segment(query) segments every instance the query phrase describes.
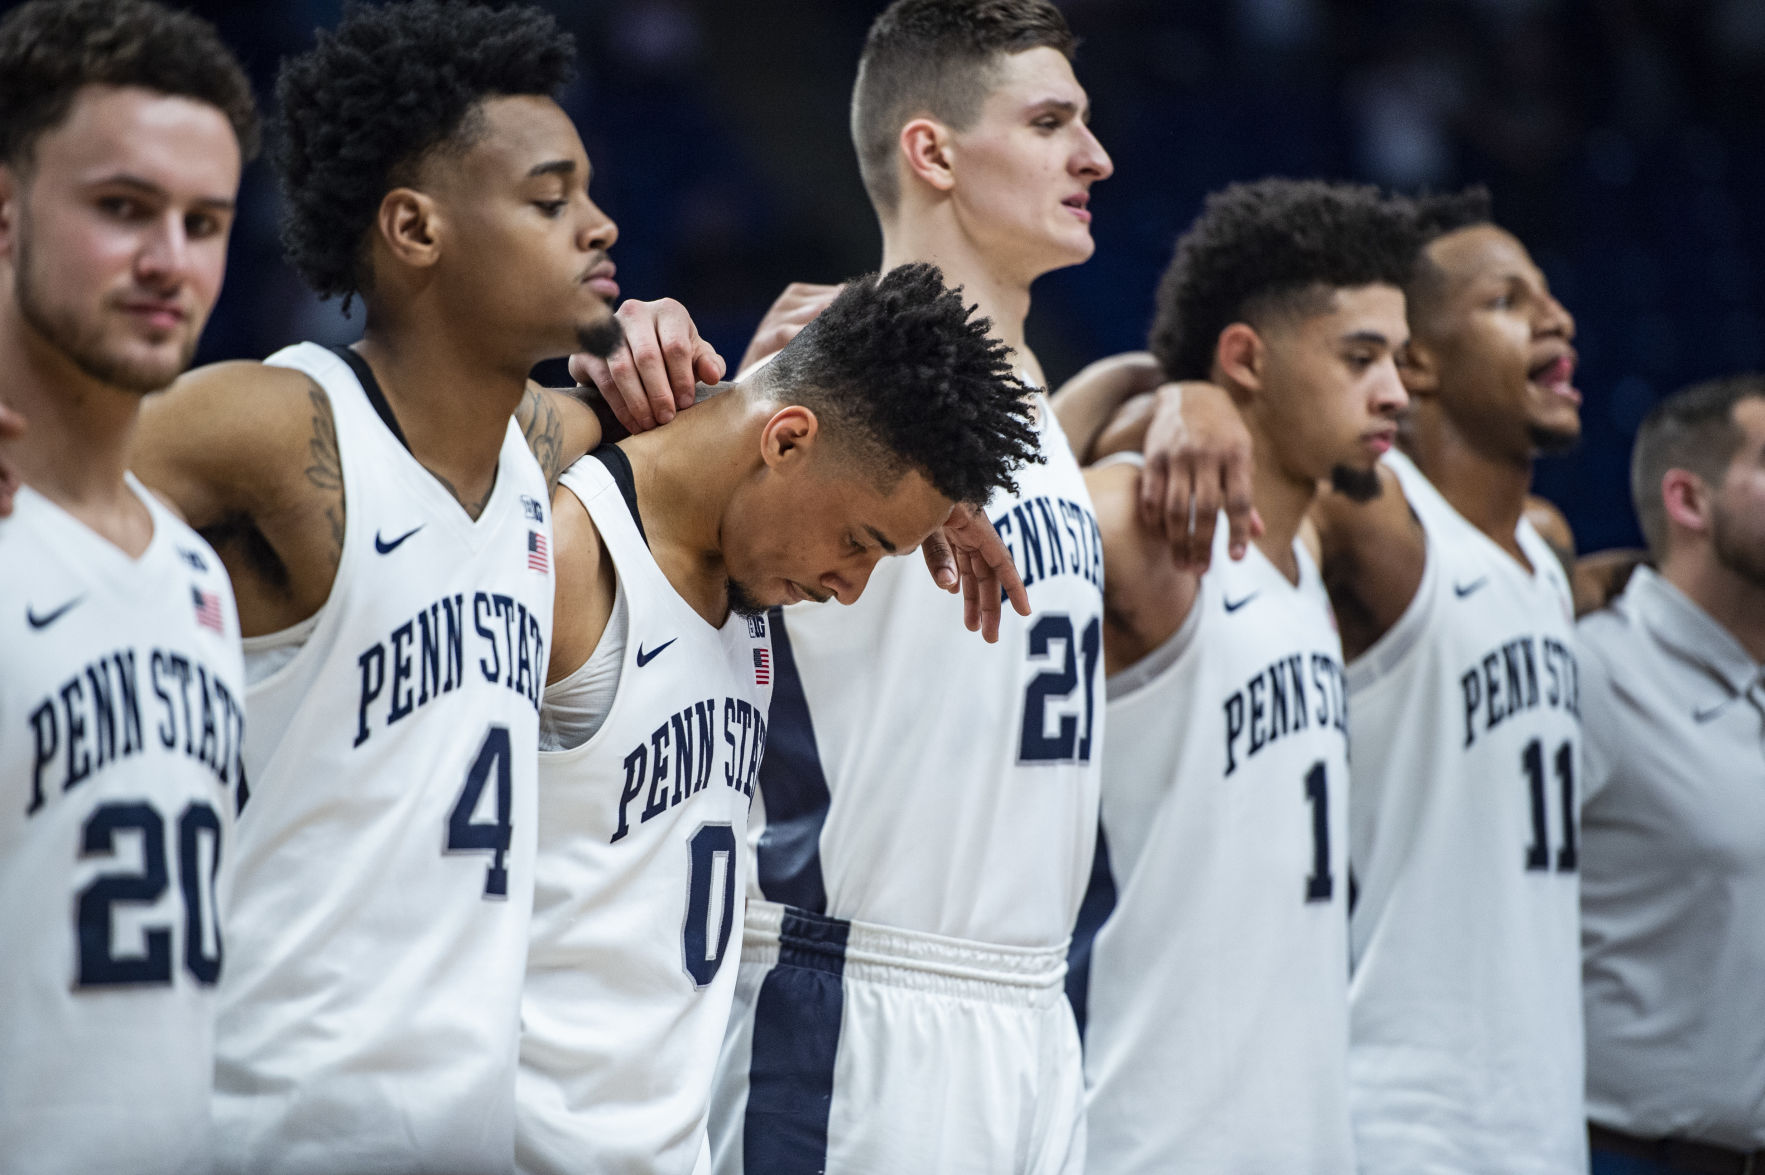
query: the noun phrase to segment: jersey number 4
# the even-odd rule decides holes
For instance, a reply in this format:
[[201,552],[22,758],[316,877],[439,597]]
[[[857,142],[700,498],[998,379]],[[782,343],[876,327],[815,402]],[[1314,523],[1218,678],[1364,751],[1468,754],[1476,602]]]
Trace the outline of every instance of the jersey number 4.
[[[1032,661],[1051,661],[1052,667],[1036,675],[1027,686],[1020,738],[1018,762],[1090,762],[1092,750],[1097,669],[1101,648],[1100,618],[1092,617],[1077,643],[1071,617],[1055,613],[1042,616],[1028,631],[1028,654]],[[1048,708],[1072,703],[1081,688],[1079,663],[1082,657],[1082,715],[1061,712],[1051,733],[1048,721]]]
[[[142,950],[117,954],[117,907],[150,906],[158,902],[171,883],[166,821],[149,802],[107,802],[97,807],[82,828],[80,855],[121,857],[129,839],[137,840],[139,868],[100,872],[76,898],[77,986],[83,988],[141,984],[170,984],[173,975],[172,926],[144,924],[132,935]],[[199,985],[212,986],[221,971],[221,941],[214,901],[214,883],[220,860],[220,818],[209,804],[195,801],[186,807],[176,823],[177,876],[184,907],[184,965]]]
[[[507,898],[508,889],[507,854],[513,837],[510,813],[512,801],[511,754],[509,732],[505,726],[493,725],[489,729],[476,755],[448,820],[445,852],[489,852],[491,856],[483,893],[484,898]],[[486,789],[494,777],[491,818],[478,819]]]

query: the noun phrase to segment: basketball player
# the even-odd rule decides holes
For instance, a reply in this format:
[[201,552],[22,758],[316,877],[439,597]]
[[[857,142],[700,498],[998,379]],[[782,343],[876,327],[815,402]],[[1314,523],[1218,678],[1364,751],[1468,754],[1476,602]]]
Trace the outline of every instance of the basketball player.
[[714,1066],[727,1024],[742,934],[747,818],[765,742],[774,667],[764,607],[806,597],[854,603],[882,556],[909,552],[962,501],[983,502],[1036,447],[1037,433],[1004,349],[926,264],[857,279],[767,367],[664,429],[603,448],[566,471],[553,501],[559,573],[550,674],[541,717],[540,831],[533,927],[523,1007],[516,1152],[523,1171],[686,1174],[709,1167],[705,1124]]
[[1687,389],[1657,406],[1642,423],[1632,458],[1632,487],[1638,516],[1659,570],[1639,566],[1613,607],[1585,618],[1580,625],[1586,736],[1582,916],[1592,1170],[1597,1173],[1743,1170],[1765,1166],[1765,1038],[1752,995],[1765,964],[1765,798],[1765,388],[1757,375],[1718,380]]
[[1075,988],[1075,1007],[1085,1009],[1089,1171],[1107,1175],[1143,1172],[1295,1171],[1353,1173],[1347,1100],[1347,713],[1340,644],[1315,557],[1300,530],[1322,482],[1356,498],[1378,492],[1377,460],[1392,444],[1405,398],[1394,358],[1408,336],[1401,288],[1416,252],[1409,218],[1372,189],[1268,179],[1215,194],[1182,239],[1162,282],[1151,347],[1171,379],[1209,380],[1233,395],[1254,442],[1254,503],[1266,529],[1242,562],[1226,557],[1227,529],[1206,575],[1178,567],[1166,538],[1139,519],[1137,461],[1110,461],[1087,472],[1102,531],[1108,604],[1103,632],[1109,678],[1099,867],[1086,909],[1108,920],[1081,919],[1074,955],[1089,960],[1089,985]]
[[[1094,516],[1075,459],[1041,395],[1035,396],[1040,463],[1021,472],[1017,494],[997,493],[986,508],[1031,592],[1032,614],[1003,616],[996,646],[966,640],[934,594],[901,564],[879,567],[863,600],[848,611],[789,609],[770,618],[777,670],[755,828],[757,876],[710,1129],[720,1172],[885,1171],[1015,1172],[1077,1170],[1082,1160],[1082,1078],[1076,1033],[1061,991],[1065,948],[1090,867],[1097,799],[1094,749],[1101,741],[1101,559]],[[872,27],[860,63],[851,119],[862,172],[883,229],[883,267],[934,259],[989,320],[1027,384],[1043,382],[1022,335],[1033,280],[1092,254],[1088,189],[1113,167],[1086,125],[1087,101],[1070,68],[1073,40],[1059,11],[1044,0],[899,0]]]
[[144,395],[168,384],[187,365],[221,286],[242,160],[254,151],[259,130],[249,83],[207,23],[141,0],[37,0],[0,20],[0,365],[8,397],[33,423],[25,438],[0,440],[0,454],[19,479],[14,512],[0,523],[0,778],[7,796],[0,815],[0,1167],[19,1173],[119,1171],[174,1174],[210,1168],[214,987],[230,954],[216,925],[215,876],[227,855],[241,778],[244,684],[233,595],[214,551],[126,473],[126,454]]
[[526,389],[533,363],[585,345],[604,352],[619,338],[610,309],[612,224],[587,197],[589,166],[573,124],[551,98],[568,73],[572,43],[541,10],[424,3],[352,8],[337,29],[283,67],[278,87],[288,255],[315,291],[363,302],[366,330],[356,348],[291,347],[263,363],[224,364],[189,375],[143,414],[134,467],[212,537],[239,595],[250,676],[249,799],[242,810],[227,917],[229,955],[217,1030],[216,1113],[224,1171],[504,1170],[511,1164],[518,1005],[532,891],[537,733],[553,599],[548,488],[559,469],[599,435],[591,413],[568,399]]
[[[1356,1160],[1362,1173],[1565,1173],[1586,1170],[1586,1133],[1578,1128],[1583,1070],[1577,914],[1580,704],[1567,579],[1557,557],[1524,517],[1533,461],[1580,436],[1572,321],[1519,241],[1488,221],[1487,194],[1475,191],[1420,201],[1416,213],[1429,240],[1405,289],[1411,334],[1402,376],[1412,401],[1411,456],[1394,450],[1381,463],[1382,494],[1364,503],[1329,493],[1314,506],[1325,578],[1348,657],[1351,761],[1350,848],[1358,894],[1351,920],[1350,1069]],[[1146,432],[1153,445],[1172,423],[1161,413]],[[1192,384],[1183,416],[1207,390]],[[1142,494],[1161,501],[1166,487],[1156,484]]]

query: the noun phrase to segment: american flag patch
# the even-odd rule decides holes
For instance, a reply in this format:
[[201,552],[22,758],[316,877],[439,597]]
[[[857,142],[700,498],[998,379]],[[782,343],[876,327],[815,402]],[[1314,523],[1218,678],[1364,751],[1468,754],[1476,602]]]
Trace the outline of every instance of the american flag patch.
[[203,591],[193,585],[192,592],[195,617],[199,624],[221,634],[224,630],[220,601],[217,594]]
[[530,529],[527,546],[527,565],[532,570],[544,573],[549,569],[546,539],[542,533]]
[[753,652],[754,671],[756,684],[762,686],[770,684],[770,659],[768,650],[756,648]]

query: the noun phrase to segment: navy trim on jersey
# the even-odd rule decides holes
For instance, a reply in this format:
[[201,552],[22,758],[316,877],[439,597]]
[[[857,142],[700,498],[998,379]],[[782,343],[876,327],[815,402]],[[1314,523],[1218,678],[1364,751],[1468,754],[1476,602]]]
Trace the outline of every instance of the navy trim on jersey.
[[779,962],[765,976],[756,999],[747,1109],[743,1129],[743,1170],[770,1175],[820,1175],[825,1171],[835,1063],[843,1016],[842,976],[850,924],[844,920],[788,908],[781,921]]
[[781,607],[769,609],[772,649],[777,671],[772,697],[766,749],[758,779],[766,820],[756,853],[758,883],[766,899],[818,914],[826,912],[827,902],[820,856],[820,838],[832,799],[821,761],[811,715]]
[[1117,905],[1117,889],[1110,865],[1109,855],[1103,829],[1099,827],[1090,880],[1079,910],[1068,956],[1068,969],[1065,982],[1067,996],[1071,1005],[1082,1042],[1086,1028],[1090,957],[1095,937]]
[[616,444],[602,444],[588,454],[602,463],[619,489],[638,532],[647,549],[649,544],[638,507],[633,469],[626,454]]
[[381,387],[365,359],[348,346],[334,346],[329,349],[344,360],[356,377],[374,410],[400,444],[410,453],[410,446]]

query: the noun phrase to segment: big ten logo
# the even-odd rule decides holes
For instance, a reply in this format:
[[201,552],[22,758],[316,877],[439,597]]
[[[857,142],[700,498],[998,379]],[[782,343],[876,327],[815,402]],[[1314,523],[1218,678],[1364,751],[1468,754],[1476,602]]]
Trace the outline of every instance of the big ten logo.
[[764,616],[756,615],[745,616],[749,634],[752,639],[766,639],[767,633],[766,620]]

